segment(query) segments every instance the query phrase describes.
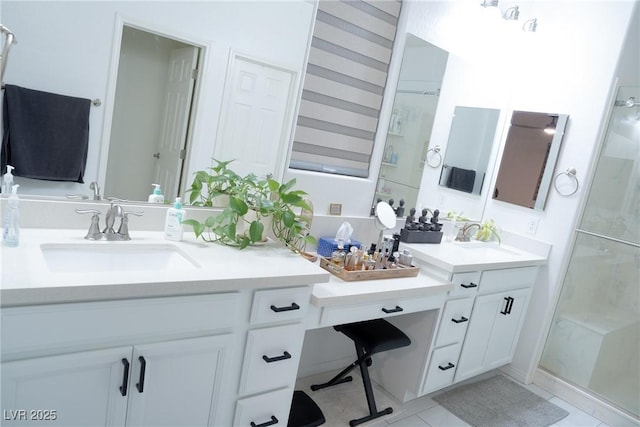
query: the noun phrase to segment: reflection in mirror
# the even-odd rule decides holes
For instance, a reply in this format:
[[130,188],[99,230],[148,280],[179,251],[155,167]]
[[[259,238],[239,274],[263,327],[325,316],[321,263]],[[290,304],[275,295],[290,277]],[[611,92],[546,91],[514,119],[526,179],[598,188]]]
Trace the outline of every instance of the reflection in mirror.
[[495,109],[456,106],[455,109],[440,177],[439,185],[449,188],[477,195],[481,194],[491,153],[500,111]]
[[122,31],[113,116],[109,141],[108,158],[103,194],[131,200],[146,200],[153,190],[152,183],[160,184],[166,201],[171,202],[179,193],[180,182],[186,150],[188,122],[190,118],[194,85],[192,70],[196,70],[200,48],[163,36],[124,25]]
[[538,210],[543,210],[568,119],[568,115],[518,111],[514,111],[512,117],[493,194],[494,199]]
[[440,89],[449,53],[411,34],[407,34],[400,73],[385,145],[380,173],[372,206],[374,207],[379,200],[389,201],[394,209],[402,208],[397,216],[403,216],[404,207],[415,207],[419,187],[425,162],[429,141],[440,93]]

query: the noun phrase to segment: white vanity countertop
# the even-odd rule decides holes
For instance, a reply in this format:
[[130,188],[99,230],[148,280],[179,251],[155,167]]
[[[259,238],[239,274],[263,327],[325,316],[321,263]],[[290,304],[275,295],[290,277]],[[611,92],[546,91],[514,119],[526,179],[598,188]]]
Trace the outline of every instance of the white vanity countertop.
[[[293,253],[276,242],[257,247],[251,247],[241,250],[199,240],[190,232],[185,232],[183,242],[165,241],[161,232],[141,231],[132,231],[132,240],[124,242],[90,241],[83,239],[85,231],[76,229],[22,229],[20,235],[20,245],[14,248],[2,246],[0,268],[1,274],[0,305],[6,306],[98,300],[198,294],[252,288],[305,285],[328,282],[330,274],[318,266]],[[78,271],[71,271],[74,267],[61,269],[54,265],[50,266],[44,256],[40,245],[65,245],[80,249],[100,245],[121,246],[124,252],[128,246],[161,245],[178,250],[198,266],[191,264],[181,257],[178,263],[169,262],[162,268],[154,270],[137,268],[136,264],[121,270],[100,267],[98,272],[84,266],[78,261]]]
[[408,249],[416,259],[451,273],[493,269],[512,268],[546,264],[548,254],[534,253],[504,244],[477,242],[460,243],[454,242],[443,242],[439,244],[400,243],[400,250]]
[[449,281],[434,277],[421,270],[416,277],[355,281],[345,281],[332,275],[328,283],[319,283],[314,286],[311,298],[312,304],[319,307],[334,306],[362,303],[398,298],[406,298],[435,295],[441,293],[445,293],[454,287]]

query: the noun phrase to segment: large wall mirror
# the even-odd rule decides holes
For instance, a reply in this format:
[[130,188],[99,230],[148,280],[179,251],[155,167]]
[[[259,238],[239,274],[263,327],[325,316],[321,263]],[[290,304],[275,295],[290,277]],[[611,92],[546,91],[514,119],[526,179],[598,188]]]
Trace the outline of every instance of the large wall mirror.
[[493,193],[493,199],[537,210],[543,210],[552,179],[556,162],[569,115],[533,112],[514,111],[512,115],[509,129]]
[[439,185],[448,188],[480,196],[484,184],[497,126],[500,111],[496,109],[456,106],[454,112],[445,155],[440,177]]
[[387,201],[393,199],[393,208],[398,207],[402,199],[407,209],[415,206],[428,148],[433,124],[448,56],[447,52],[411,34],[407,34],[399,78],[394,100],[393,109],[388,130],[379,177],[377,183],[373,206],[380,200]]

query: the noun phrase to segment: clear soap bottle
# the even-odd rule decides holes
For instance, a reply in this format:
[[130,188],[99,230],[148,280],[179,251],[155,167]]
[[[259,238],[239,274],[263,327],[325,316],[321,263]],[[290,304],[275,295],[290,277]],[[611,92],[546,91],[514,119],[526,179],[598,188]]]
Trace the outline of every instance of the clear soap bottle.
[[19,242],[19,199],[17,195],[17,189],[20,185],[13,185],[11,188],[11,194],[8,199],[7,203],[7,207],[4,218],[3,225],[3,237],[2,244],[3,246],[14,247],[18,246]]

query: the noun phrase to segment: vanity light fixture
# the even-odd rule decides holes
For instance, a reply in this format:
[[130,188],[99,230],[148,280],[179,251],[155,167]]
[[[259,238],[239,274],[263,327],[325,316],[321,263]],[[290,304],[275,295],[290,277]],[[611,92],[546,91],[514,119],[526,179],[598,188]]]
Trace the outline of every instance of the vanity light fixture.
[[538,19],[534,18],[528,20],[524,22],[522,29],[523,31],[528,32],[535,32],[537,28],[537,20]]
[[547,134],[552,135],[556,133],[556,123],[557,117],[555,116],[553,116],[551,120],[545,127],[543,131]]
[[483,7],[497,7],[498,5],[498,0],[483,0],[483,1],[480,5]]
[[518,20],[519,16],[519,6],[515,5],[515,6],[509,8],[505,10],[503,14],[503,18],[506,20]]

